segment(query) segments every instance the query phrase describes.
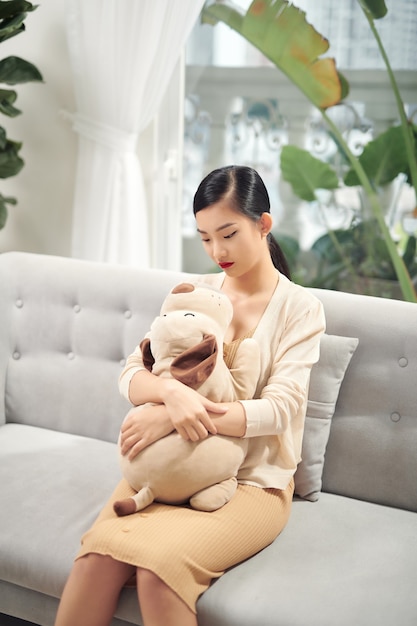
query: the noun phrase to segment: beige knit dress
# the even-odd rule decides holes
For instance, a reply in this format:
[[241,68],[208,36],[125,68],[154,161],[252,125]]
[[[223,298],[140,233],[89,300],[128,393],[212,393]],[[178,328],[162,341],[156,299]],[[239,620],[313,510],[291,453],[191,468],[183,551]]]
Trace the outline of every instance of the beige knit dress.
[[[89,553],[97,553],[110,556],[117,560],[152,571],[180,596],[192,611],[196,613],[196,603],[199,595],[205,591],[214,579],[218,578],[229,568],[253,555],[271,543],[286,525],[290,512],[294,486],[293,480],[285,490],[261,488],[249,485],[239,484],[237,491],[229,503],[214,512],[200,512],[185,506],[175,506],[153,503],[138,513],[124,517],[118,517],[113,510],[113,502],[131,496],[134,492],[126,482],[122,480],[91,528],[82,538],[79,558]],[[237,347],[244,337],[225,347],[225,361],[231,368]]]

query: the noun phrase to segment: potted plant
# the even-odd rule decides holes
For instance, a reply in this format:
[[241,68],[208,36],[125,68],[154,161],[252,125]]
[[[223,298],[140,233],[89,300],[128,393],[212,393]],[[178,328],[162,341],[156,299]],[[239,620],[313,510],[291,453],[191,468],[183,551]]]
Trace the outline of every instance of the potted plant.
[[417,162],[415,142],[417,129],[406,117],[404,106],[392,69],[375,25],[375,20],[383,18],[387,12],[384,0],[357,0],[375,38],[386,67],[390,83],[397,105],[401,124],[381,134],[370,142],[359,157],[353,154],[341,132],[329,114],[329,109],[344,102],[349,92],[349,86],[345,77],[337,70],[335,60],[330,58],[319,58],[329,49],[329,42],[306,21],[305,13],[286,0],[254,0],[246,13],[242,13],[227,0],[219,4],[210,4],[203,9],[202,22],[215,24],[221,21],[243,36],[269,59],[298,87],[319,112],[328,130],[348,166],[342,180],[339,173],[329,164],[294,146],[284,146],[281,155],[281,167],[283,176],[292,186],[295,193],[305,201],[317,201],[317,189],[336,190],[342,185],[360,186],[365,209],[360,220],[356,219],[347,231],[330,231],[312,247],[321,259],[319,273],[323,285],[340,286],[340,277],[355,276],[366,268],[369,277],[373,263],[360,259],[356,262],[352,255],[362,245],[368,260],[370,255],[374,255],[374,261],[384,258],[385,275],[376,278],[397,281],[403,298],[417,303],[417,295],[410,272],[416,273],[415,261],[416,239],[411,234],[401,249],[387,225],[378,192],[380,187],[395,179],[400,173],[404,173],[417,195]]
[[[0,43],[25,31],[24,21],[28,12],[35,10],[37,7],[25,0],[1,0],[0,5]],[[42,76],[35,66],[21,58],[14,56],[10,56],[0,60],[0,84],[5,84],[10,86],[35,81],[43,81]],[[22,144],[8,138],[5,129],[0,125],[0,178],[6,178],[16,175],[22,169],[24,162],[19,154]],[[15,117],[22,112],[14,106],[18,95],[14,89],[0,88],[0,112],[9,117]],[[4,227],[7,219],[7,204],[16,204],[16,199],[12,197],[6,197],[0,193],[0,229]]]

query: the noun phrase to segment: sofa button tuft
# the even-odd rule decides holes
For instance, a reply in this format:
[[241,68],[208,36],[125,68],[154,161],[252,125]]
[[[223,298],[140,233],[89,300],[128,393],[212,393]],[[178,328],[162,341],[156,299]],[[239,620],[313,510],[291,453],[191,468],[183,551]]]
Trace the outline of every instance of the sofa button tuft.
[[126,310],[124,314],[124,316],[126,319],[130,319],[132,316],[132,312],[130,310]]
[[20,352],[16,351],[14,351],[13,354],[13,359],[17,360],[20,359],[21,355]]
[[67,355],[67,357],[69,360],[73,360],[75,357],[74,353],[73,352],[69,352]]
[[390,417],[393,422],[399,422],[401,418],[401,415],[397,412],[393,412]]
[[400,367],[406,367],[408,364],[408,359],[405,357],[401,357],[398,362]]
[[23,306],[23,300],[21,299],[17,299],[15,303],[16,307],[18,308],[22,308]]
[[123,367],[124,367],[126,363],[126,359],[122,358],[120,361],[120,366]]
[[75,313],[79,313],[81,310],[81,308],[79,304],[75,304],[77,305],[74,305],[73,309]]

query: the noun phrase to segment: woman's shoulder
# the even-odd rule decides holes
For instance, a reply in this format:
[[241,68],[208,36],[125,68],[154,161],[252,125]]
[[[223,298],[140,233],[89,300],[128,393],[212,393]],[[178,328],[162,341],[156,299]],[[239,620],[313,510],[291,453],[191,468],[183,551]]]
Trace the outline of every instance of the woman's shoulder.
[[293,282],[284,275],[280,274],[279,284],[275,293],[275,297],[281,301],[284,299],[290,303],[292,308],[294,307],[298,308],[299,306],[302,310],[311,309],[322,309],[322,304],[319,298],[312,293],[309,289],[305,287]]

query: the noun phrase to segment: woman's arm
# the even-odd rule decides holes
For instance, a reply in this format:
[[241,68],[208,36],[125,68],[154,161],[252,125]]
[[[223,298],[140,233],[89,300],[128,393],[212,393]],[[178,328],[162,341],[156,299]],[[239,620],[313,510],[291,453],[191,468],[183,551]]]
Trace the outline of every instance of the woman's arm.
[[234,437],[243,437],[246,432],[246,416],[244,408],[240,401],[228,403],[222,403],[222,406],[227,406],[227,412],[223,414],[208,412],[217,430],[217,434]]
[[[286,320],[286,330],[280,336],[277,352],[273,355],[271,367],[259,399],[227,403],[213,403],[185,385],[173,379],[158,377],[143,368],[141,354],[137,351],[129,357],[127,365],[121,376],[121,390],[134,404],[159,403],[159,407],[145,413],[133,409],[124,425],[125,433],[122,432],[122,445],[125,453],[136,454],[153,440],[153,420],[158,421],[163,436],[175,429],[184,439],[195,441],[207,437],[208,433],[240,437],[274,434],[284,431],[306,400],[309,376],[312,364],[318,359],[320,337],[324,329],[324,318],[321,303],[315,300],[315,305],[308,309],[301,307],[302,313]],[[271,346],[272,337],[268,337],[267,345]]]
[[[186,440],[198,441],[208,436],[207,428],[198,432],[193,428],[189,430],[182,426],[174,426],[167,409],[164,404],[134,407],[130,410],[121,427],[121,452],[131,460],[146,447],[152,443],[176,430]],[[244,435],[246,427],[246,421],[242,405],[238,402],[221,404],[217,408],[227,408],[227,412],[222,414],[211,412],[208,414],[215,425],[213,434],[217,433],[224,435],[240,437]]]
[[226,412],[224,407],[204,398],[195,391],[175,379],[161,376],[156,376],[144,367],[139,345],[133,354],[128,357],[126,365],[119,378],[119,390],[135,407],[149,402],[156,403],[171,403],[173,407],[171,412],[178,409],[181,413],[184,405],[189,407],[187,412],[191,411],[193,406],[200,415],[202,401],[204,406],[206,417],[208,411],[218,414]]
[[261,382],[262,390],[258,399],[242,401],[247,423],[245,437],[252,437],[285,433],[294,418],[299,417],[306,407],[311,369],[319,357],[320,338],[325,329],[325,320],[322,306],[319,300],[314,299],[300,316],[296,309],[286,320],[285,329],[276,340],[271,336],[266,344],[271,346],[271,365]]
[[171,433],[174,429],[171,421],[165,409],[164,405],[150,405],[139,407],[133,407],[128,413],[121,426],[120,439],[120,445],[121,453],[127,456],[131,460],[144,449],[151,444]]
[[141,370],[134,375],[131,381],[129,389],[129,398],[133,405],[142,405],[148,402],[164,404],[173,426],[184,439],[196,440],[206,437],[208,433],[215,434],[217,431],[209,414],[224,414],[227,410],[226,405],[213,402],[204,397],[196,391],[174,379],[156,376],[146,370]]
[[148,402],[161,403],[163,402],[163,398],[169,390],[169,379],[161,377],[157,377],[146,369],[141,369],[132,375],[134,376],[131,378],[128,390],[128,399],[134,406],[138,406]]
[[[140,369],[131,377],[128,394],[130,401],[137,406],[130,411],[121,428],[121,451],[131,459],[151,443],[175,430],[186,440],[197,441],[218,432],[212,417],[225,414],[229,409],[226,405],[215,403],[205,398],[197,392],[175,379],[159,377],[144,369]],[[154,406],[142,406],[151,402]]]

